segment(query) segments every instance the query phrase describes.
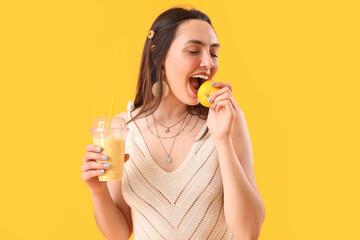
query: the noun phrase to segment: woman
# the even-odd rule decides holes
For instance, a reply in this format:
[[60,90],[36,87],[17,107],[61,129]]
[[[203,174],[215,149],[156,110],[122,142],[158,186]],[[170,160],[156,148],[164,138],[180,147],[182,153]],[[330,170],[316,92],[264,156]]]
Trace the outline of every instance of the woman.
[[128,239],[133,232],[134,239],[236,239],[247,240],[258,239],[265,214],[264,206],[256,184],[253,167],[252,147],[244,115],[233,97],[231,83],[216,82],[214,87],[221,88],[211,96],[212,108],[207,108],[199,104],[197,93],[200,84],[213,78],[217,71],[219,65],[217,56],[220,46],[210,20],[204,13],[194,9],[173,8],[164,12],[155,20],[147,37],[143,52],[135,102],[129,102],[128,111],[117,115],[128,120],[130,131],[126,148],[127,153],[123,180],[119,182],[99,182],[97,177],[109,166],[94,162],[104,158],[101,147],[89,144],[86,148],[87,152],[83,160],[82,171],[82,178],[89,186],[94,206],[94,214],[98,227],[107,239]]

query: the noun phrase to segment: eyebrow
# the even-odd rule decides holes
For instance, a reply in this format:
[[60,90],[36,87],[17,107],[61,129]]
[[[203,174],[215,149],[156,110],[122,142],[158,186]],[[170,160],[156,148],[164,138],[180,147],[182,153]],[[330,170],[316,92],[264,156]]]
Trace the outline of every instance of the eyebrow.
[[[199,44],[203,46],[204,46],[206,45],[202,42],[198,40],[191,40],[187,41],[184,45],[184,46],[188,44],[193,44],[191,43],[195,44]],[[219,43],[215,43],[210,46],[211,47],[220,47],[220,44]]]

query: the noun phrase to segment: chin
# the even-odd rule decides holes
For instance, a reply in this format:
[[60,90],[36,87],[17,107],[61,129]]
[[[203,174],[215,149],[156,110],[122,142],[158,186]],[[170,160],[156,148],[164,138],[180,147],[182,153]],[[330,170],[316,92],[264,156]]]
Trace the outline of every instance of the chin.
[[191,106],[195,106],[199,104],[199,100],[197,99],[198,98],[194,99],[184,102],[185,104]]
[[187,97],[185,98],[181,98],[183,99],[178,98],[180,101],[181,102],[186,105],[191,106],[195,106],[199,104],[199,100],[197,98],[193,98]]

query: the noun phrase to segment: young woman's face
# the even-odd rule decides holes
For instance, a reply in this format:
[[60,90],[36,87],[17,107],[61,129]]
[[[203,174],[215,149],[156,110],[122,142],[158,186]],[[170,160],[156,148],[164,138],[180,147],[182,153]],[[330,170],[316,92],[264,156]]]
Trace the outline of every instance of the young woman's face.
[[185,104],[190,105],[195,105],[199,104],[197,97],[197,90],[202,82],[207,81],[204,79],[198,80],[190,77],[200,74],[206,75],[210,81],[218,70],[218,58],[217,58],[219,47],[215,32],[208,22],[201,20],[187,20],[178,27],[176,35],[169,49],[164,61],[166,79],[172,94]]

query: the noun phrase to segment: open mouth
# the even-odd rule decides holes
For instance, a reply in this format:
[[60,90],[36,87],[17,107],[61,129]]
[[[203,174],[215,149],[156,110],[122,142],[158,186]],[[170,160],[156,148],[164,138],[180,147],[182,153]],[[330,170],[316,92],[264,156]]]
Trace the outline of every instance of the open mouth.
[[197,92],[199,88],[201,85],[202,84],[208,80],[206,79],[204,79],[200,77],[190,77],[189,82],[190,80],[190,84],[191,90],[195,93],[193,94],[197,94]]

